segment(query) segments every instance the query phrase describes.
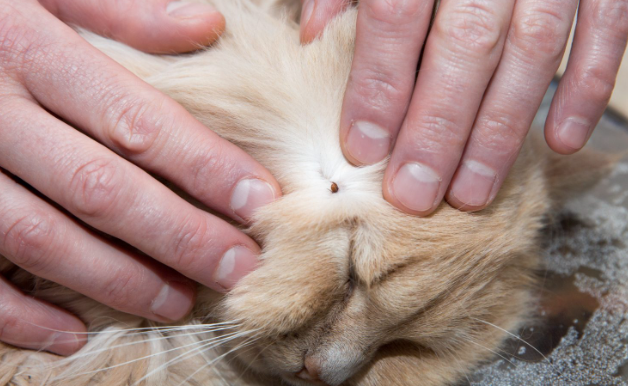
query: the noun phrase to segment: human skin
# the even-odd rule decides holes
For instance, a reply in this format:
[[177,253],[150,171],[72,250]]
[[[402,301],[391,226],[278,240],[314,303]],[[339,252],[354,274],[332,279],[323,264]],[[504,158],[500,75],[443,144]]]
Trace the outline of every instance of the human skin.
[[[151,53],[187,52],[212,43],[225,29],[225,18],[210,6],[167,0],[79,0],[70,2],[62,0],[0,0],[0,255],[37,276],[57,282],[119,310],[167,323],[184,317],[192,307],[195,294],[194,280],[219,291],[227,290],[256,265],[260,246],[232,225],[189,204],[152,177],[150,172],[175,184],[213,210],[245,224],[256,209],[282,195],[279,186],[270,173],[241,150],[211,132],[174,101],[155,90],[84,41],[68,24],[77,25]],[[85,341],[85,326],[77,317],[51,304],[26,295],[0,275],[0,340],[14,345],[68,355],[81,348]]]
[[[577,8],[578,16],[573,45],[566,71],[559,84],[545,124],[545,138],[550,148],[561,154],[572,154],[584,146],[602,115],[611,95],[628,37],[628,0],[442,0],[428,35],[428,26],[433,12],[434,0],[361,0],[359,4],[355,55],[341,115],[340,139],[344,154],[355,165],[373,164],[391,155],[383,183],[383,194],[390,203],[406,213],[425,216],[433,212],[444,198],[454,207],[467,211],[481,210],[492,202],[515,160],[541,101],[561,61]],[[312,41],[333,16],[349,5],[350,0],[303,0],[301,20],[301,40],[305,43]],[[416,81],[416,69],[423,46],[424,50]]]

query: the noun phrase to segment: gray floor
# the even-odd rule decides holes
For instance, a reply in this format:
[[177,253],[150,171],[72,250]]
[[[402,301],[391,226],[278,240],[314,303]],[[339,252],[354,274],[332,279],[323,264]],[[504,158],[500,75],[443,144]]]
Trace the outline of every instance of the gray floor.
[[[628,155],[617,166],[614,172],[584,196],[570,201],[561,217],[560,225],[547,230],[545,253],[547,269],[542,299],[535,315],[537,322],[518,332],[522,340],[512,339],[502,351],[502,358],[481,368],[466,384],[499,386],[516,385],[628,385]],[[625,154],[628,149],[628,122],[619,115],[609,111],[601,121],[588,145],[604,152]],[[537,118],[537,124],[543,123],[554,86],[549,92]]]

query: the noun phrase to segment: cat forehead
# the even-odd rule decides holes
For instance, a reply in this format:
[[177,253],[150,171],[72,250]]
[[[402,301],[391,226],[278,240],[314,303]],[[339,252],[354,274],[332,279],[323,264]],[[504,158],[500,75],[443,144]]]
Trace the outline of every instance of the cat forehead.
[[[458,255],[463,251],[474,252],[471,244],[463,241],[471,228],[467,222],[459,219],[452,222],[451,213],[457,218],[468,216],[445,206],[441,208],[438,214],[426,219],[404,214],[383,199],[381,192],[381,178],[375,181],[364,190],[359,183],[349,184],[338,178],[337,191],[333,190],[331,185],[321,181],[316,189],[300,190],[288,195],[259,212],[257,221],[252,228],[254,235],[259,237],[266,251],[264,258],[273,260],[278,258],[277,254],[283,254],[289,251],[291,262],[302,259],[299,264],[312,264],[312,269],[341,272],[339,276],[334,275],[340,282],[350,277],[368,285],[375,283],[390,272],[421,261],[431,261],[438,265],[443,256]],[[460,235],[452,232],[451,223],[457,224]]]

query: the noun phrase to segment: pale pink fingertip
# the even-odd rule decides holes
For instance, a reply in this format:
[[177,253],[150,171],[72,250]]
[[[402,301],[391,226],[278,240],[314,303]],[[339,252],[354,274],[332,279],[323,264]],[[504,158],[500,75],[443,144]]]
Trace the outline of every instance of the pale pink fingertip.
[[390,133],[378,125],[367,121],[357,121],[350,127],[345,144],[345,149],[354,160],[361,164],[368,165],[376,163],[384,159],[389,153],[391,142]]
[[230,249],[222,256],[214,275],[214,282],[224,290],[229,290],[242,278],[255,269],[258,263],[258,256],[249,249],[243,246],[235,246]]
[[438,173],[429,167],[420,163],[414,162],[410,162],[401,167],[394,178],[392,184],[392,193],[397,200],[406,208],[412,211],[419,212],[425,212],[429,211],[435,206],[442,180]]
[[179,320],[188,314],[193,306],[194,290],[189,284],[172,281],[165,284],[153,301],[151,305],[151,311],[158,317],[171,321],[175,321]]
[[260,179],[253,178],[251,179],[244,179],[238,182],[233,191],[230,202],[230,206],[233,212],[242,219],[247,221],[251,219],[257,209],[272,202],[278,197],[272,185]]
[[466,160],[461,165],[455,179],[450,188],[450,192],[458,202],[457,204],[464,208],[468,206],[478,208],[485,207],[492,200],[492,196],[497,180],[497,172],[492,168],[480,162],[472,160]]
[[557,131],[557,138],[565,147],[573,151],[579,150],[585,145],[590,133],[592,125],[585,119],[577,117],[569,117],[560,124]]

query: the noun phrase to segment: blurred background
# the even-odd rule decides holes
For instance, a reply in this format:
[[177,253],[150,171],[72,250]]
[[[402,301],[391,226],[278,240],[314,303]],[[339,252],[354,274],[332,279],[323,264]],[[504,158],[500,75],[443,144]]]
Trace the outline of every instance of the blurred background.
[[611,100],[611,106],[625,117],[628,118],[628,53],[625,53],[622,65],[619,74],[616,87],[613,96]]

